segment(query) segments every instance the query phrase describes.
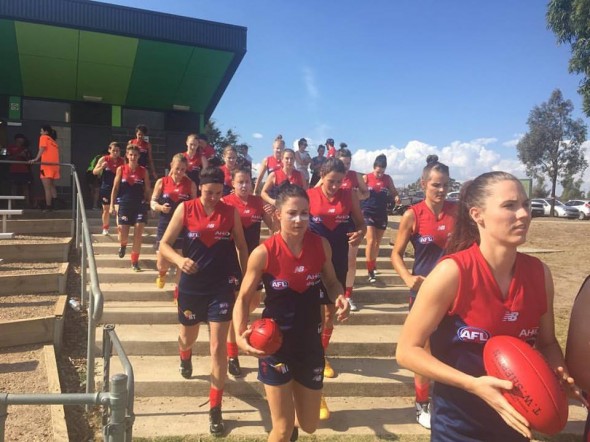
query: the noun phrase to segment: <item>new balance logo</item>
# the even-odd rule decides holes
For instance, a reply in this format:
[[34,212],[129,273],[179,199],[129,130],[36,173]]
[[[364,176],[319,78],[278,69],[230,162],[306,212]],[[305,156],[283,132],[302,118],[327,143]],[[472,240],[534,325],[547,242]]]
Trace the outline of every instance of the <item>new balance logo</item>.
[[296,266],[294,270],[294,273],[302,273],[306,271],[304,270],[306,270],[304,266]]
[[519,312],[505,312],[505,313],[502,320],[504,322],[513,322],[517,321],[519,314]]

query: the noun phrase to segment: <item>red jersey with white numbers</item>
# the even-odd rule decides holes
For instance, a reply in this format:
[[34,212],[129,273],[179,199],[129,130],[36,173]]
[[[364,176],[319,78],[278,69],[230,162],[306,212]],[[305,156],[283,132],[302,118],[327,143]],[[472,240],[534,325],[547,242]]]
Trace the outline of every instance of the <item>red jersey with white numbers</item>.
[[293,254],[280,234],[274,235],[267,239],[263,244],[267,251],[267,260],[262,277],[266,293],[264,310],[262,316],[273,318],[279,325],[282,331],[295,341],[295,345],[309,343],[308,339],[318,339],[319,328],[321,324],[320,301],[321,272],[325,259],[321,238],[310,231],[306,231],[303,241],[302,251],[297,257]]
[[354,190],[359,188],[358,176],[357,172],[350,170],[348,170],[342,182],[341,189],[347,189]]
[[179,284],[179,289],[192,295],[212,295],[221,287],[226,287],[232,285],[235,278],[232,274],[233,267],[227,264],[235,259],[236,253],[232,232],[234,225],[234,208],[220,201],[216,205],[211,214],[207,215],[200,199],[196,198],[185,202],[183,224],[185,231],[183,246],[183,256],[190,258],[196,263],[198,269],[196,273],[189,275],[182,272]]
[[191,158],[186,151],[182,154],[187,160],[187,166],[186,175],[198,186],[200,182],[199,175],[200,177],[200,172],[202,168],[202,156],[199,149]]
[[[547,311],[547,299],[543,265],[537,258],[517,252],[508,294],[504,297],[487,262],[481,253],[478,245],[474,244],[470,248],[442,258],[453,260],[459,267],[459,288],[454,302],[430,338],[432,354],[441,361],[463,372],[476,377],[485,375],[482,356],[485,343],[493,336],[504,335],[516,337],[534,345],[538,332],[541,318]],[[433,433],[458,434],[475,434],[488,435],[480,440],[501,440],[499,436],[511,435],[511,431],[495,411],[476,396],[462,389],[436,382],[433,393],[434,405],[437,411],[432,418]],[[454,420],[453,416],[464,416],[467,410],[468,417]],[[503,440],[516,440],[508,436]]]
[[448,239],[454,228],[456,213],[456,203],[445,201],[441,212],[437,217],[427,205],[424,200],[410,207],[414,213],[415,221],[414,232],[411,236],[410,239],[415,251],[415,257],[413,269],[413,274],[418,275],[427,276],[431,271],[444,253]]
[[270,156],[266,158],[266,163],[267,171],[269,174],[278,170],[282,168],[282,162],[275,157],[274,156]]
[[248,249],[248,255],[260,244],[260,237],[261,223],[263,219],[264,211],[264,202],[261,197],[254,195],[249,195],[246,202],[245,202],[234,193],[223,197],[223,202],[236,208],[240,216],[241,221]]
[[138,165],[133,171],[128,163],[121,166],[122,170],[121,179],[117,200],[118,204],[130,206],[139,206],[144,201],[145,195],[145,180],[147,173],[146,168]]
[[104,161],[105,167],[102,172],[101,177],[101,188],[105,190],[112,190],[117,168],[124,165],[126,163],[122,157],[117,157],[116,159],[110,155],[104,155]]

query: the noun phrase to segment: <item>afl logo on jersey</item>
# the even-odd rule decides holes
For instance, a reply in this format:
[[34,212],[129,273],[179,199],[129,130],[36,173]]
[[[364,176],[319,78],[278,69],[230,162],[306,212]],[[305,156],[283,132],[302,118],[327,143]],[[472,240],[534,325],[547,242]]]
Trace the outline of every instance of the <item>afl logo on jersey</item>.
[[312,218],[311,219],[313,223],[320,223],[322,222],[322,218],[318,216],[312,216]]
[[421,236],[419,239],[419,243],[422,244],[428,244],[433,242],[434,240],[432,236],[431,235],[427,235],[425,236]]
[[288,282],[284,280],[275,280],[271,282],[271,287],[276,290],[283,290],[288,288]]
[[187,234],[187,238],[191,239],[195,239],[200,237],[200,233],[198,231],[196,232],[188,232]]
[[490,338],[490,334],[485,330],[476,327],[464,326],[457,331],[457,335],[460,340],[464,342],[479,343],[485,343]]

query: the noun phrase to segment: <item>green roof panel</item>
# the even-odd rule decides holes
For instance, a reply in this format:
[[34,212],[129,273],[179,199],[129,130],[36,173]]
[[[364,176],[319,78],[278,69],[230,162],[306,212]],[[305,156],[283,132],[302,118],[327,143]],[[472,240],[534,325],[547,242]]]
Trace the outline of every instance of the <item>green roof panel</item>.
[[9,20],[0,19],[0,60],[3,60],[0,64],[0,94],[13,95],[22,96],[22,88],[20,68],[14,22]]

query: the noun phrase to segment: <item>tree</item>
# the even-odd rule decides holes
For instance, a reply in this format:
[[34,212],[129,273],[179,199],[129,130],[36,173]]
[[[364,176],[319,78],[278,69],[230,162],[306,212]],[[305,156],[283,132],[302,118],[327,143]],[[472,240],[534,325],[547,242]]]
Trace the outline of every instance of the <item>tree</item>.
[[[530,129],[517,144],[518,156],[520,160],[527,168],[527,174],[531,177],[547,176],[551,184],[551,197],[555,199],[555,191],[558,178],[565,179],[583,172],[588,165],[584,157],[584,152],[581,146],[586,139],[586,127],[581,119],[574,120],[571,116],[573,105],[570,100],[564,100],[560,89],[555,89],[548,101],[532,108],[527,123]],[[551,214],[555,206],[552,202]]]
[[583,99],[583,109],[586,114],[590,116],[590,80],[587,75],[590,71],[590,0],[549,0],[547,15],[548,27],[555,33],[560,44],[566,43],[570,44],[572,54],[569,64],[569,72],[583,75],[578,90]]
[[585,197],[585,193],[580,189],[583,183],[583,179],[580,178],[576,179],[573,177],[565,177],[561,182],[563,188],[563,192],[561,198],[563,201],[567,201],[571,199],[582,199]]
[[217,156],[221,157],[223,149],[227,146],[231,145],[238,149],[243,146],[251,147],[246,143],[240,143],[240,135],[229,128],[224,135],[216,125],[215,120],[210,120],[206,123],[204,132],[207,137],[209,142],[215,149]]
[[534,183],[531,197],[534,198],[546,198],[549,192],[546,187],[545,182],[545,177],[543,176],[536,176],[538,177],[533,177],[533,181]]

